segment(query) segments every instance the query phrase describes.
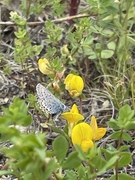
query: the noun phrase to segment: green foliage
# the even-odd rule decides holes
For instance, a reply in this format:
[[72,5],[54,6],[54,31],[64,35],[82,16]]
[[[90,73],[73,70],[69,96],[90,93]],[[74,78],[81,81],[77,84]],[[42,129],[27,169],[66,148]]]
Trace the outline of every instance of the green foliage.
[[[42,1],[36,0],[38,1],[33,0],[29,1],[25,0],[23,1],[21,1],[20,8],[23,13],[24,16],[27,17],[33,14],[36,15],[37,15],[41,14],[46,6],[49,5],[49,0],[47,1],[48,0],[44,1]],[[35,4],[36,2],[36,6]]]
[[59,42],[62,38],[62,31],[65,29],[63,29],[57,25],[53,24],[55,23],[49,20],[47,20],[45,24],[45,29],[44,30],[47,35],[47,37],[46,41],[49,45],[51,42],[52,45],[56,45],[58,42],[59,44]]
[[[43,177],[43,175],[44,171],[42,169],[45,165],[46,154],[45,150],[46,142],[44,138],[46,134],[41,134],[39,133],[36,135],[32,133],[28,134],[27,135],[27,130],[22,126],[26,126],[30,125],[31,121],[31,117],[28,113],[28,108],[24,101],[17,98],[15,98],[13,102],[9,107],[8,109],[5,108],[3,109],[4,113],[2,117],[0,117],[0,122],[1,140],[2,142],[7,141],[8,141],[13,145],[9,148],[7,147],[1,147],[1,153],[4,153],[9,159],[8,164],[11,171],[7,171],[8,174],[13,174],[17,177],[21,177],[25,179],[26,177],[30,177],[28,178],[32,180],[36,173],[37,178],[38,176]],[[2,174],[5,174],[4,170]]]
[[[130,151],[132,139],[130,131],[135,129],[135,119],[134,117],[135,103],[134,99],[135,95],[134,84],[135,74],[134,72],[133,51],[135,47],[134,30],[135,18],[135,4],[134,0],[121,0],[117,1],[111,0],[85,0],[86,5],[90,6],[90,9],[79,9],[80,14],[84,12],[88,14],[88,17],[82,18],[78,18],[74,20],[74,27],[68,27],[61,21],[57,23],[49,18],[50,13],[41,29],[45,36],[43,40],[44,45],[36,45],[31,38],[31,29],[28,25],[28,21],[31,15],[40,16],[43,11],[47,12],[48,8],[51,12],[51,14],[57,18],[63,18],[68,8],[67,2],[59,0],[47,1],[24,0],[20,2],[19,11],[22,13],[10,12],[10,18],[15,24],[14,56],[15,62],[20,63],[25,76],[26,71],[28,78],[31,71],[31,65],[28,67],[28,59],[33,59],[40,56],[41,51],[45,49],[43,56],[49,59],[51,66],[55,73],[48,77],[53,81],[57,80],[57,73],[61,72],[64,68],[69,71],[69,69],[83,74],[85,69],[79,67],[84,67],[84,60],[95,63],[97,69],[103,77],[104,85],[116,109],[118,110],[118,117],[109,119],[106,124],[114,131],[108,138],[117,143],[115,148],[112,144],[108,144],[104,147],[99,147],[95,143],[95,147],[84,153],[80,147],[76,146],[74,149],[67,131],[67,125],[62,130],[55,127],[51,127],[54,132],[58,133],[58,137],[53,140],[52,147],[48,148],[46,137],[47,133],[28,133],[27,130],[32,122],[32,118],[28,111],[32,107],[36,107],[35,103],[36,99],[33,94],[28,95],[27,101],[30,106],[26,105],[25,101],[18,98],[14,99],[12,104],[7,108],[3,108],[3,114],[0,118],[0,122],[1,144],[0,153],[4,154],[8,159],[7,163],[8,169],[0,171],[0,176],[8,174],[12,175],[20,179],[28,180],[45,179],[58,179],[71,180],[78,179],[85,180],[89,179],[94,180],[108,171],[113,170],[114,172],[110,180],[116,179],[129,180],[135,179],[130,175],[118,172],[119,168],[123,168],[129,165],[132,161],[132,155]],[[8,65],[4,70],[5,74],[8,74],[12,71]],[[2,145],[5,143],[12,144],[8,147]],[[128,146],[122,142],[128,142]],[[127,100],[129,105],[126,104]]]
[[[110,138],[114,139],[119,140],[121,135],[121,131],[117,131],[117,132],[112,133],[110,137]],[[122,135],[122,139],[125,141],[131,141],[132,140],[131,136],[127,133],[123,131]]]
[[18,98],[14,98],[13,102],[9,107],[8,109],[4,108],[3,107],[4,116],[2,118],[8,126],[9,125],[17,125],[28,126],[31,122],[31,117],[28,113],[28,108],[23,100],[21,100]]
[[70,153],[70,154],[66,160],[63,165],[63,169],[72,169],[77,167],[81,164],[81,160],[78,156],[78,153],[77,152],[74,152]]
[[15,50],[14,48],[15,54],[15,60],[16,62],[21,64],[23,67],[23,63],[26,62],[27,58],[33,58],[34,56],[39,54],[43,47],[40,44],[39,46],[35,45],[33,46],[30,39],[30,35],[28,31],[26,20],[26,19],[17,14],[17,12],[12,12],[10,13],[11,17],[10,18],[18,25],[18,29],[17,32],[15,32],[16,37],[15,42]]
[[68,149],[68,143],[64,137],[62,136],[60,136],[54,140],[52,146],[54,150],[54,152],[59,163],[61,164],[64,159],[66,156]]
[[119,115],[117,119],[118,120],[110,119],[110,121],[108,123],[109,126],[116,130],[121,129],[126,129],[126,130],[130,129],[134,129],[135,128],[134,124],[135,126],[134,111],[133,109],[132,111],[129,105],[126,105],[122,107],[119,111]]
[[[134,177],[131,177],[130,175],[123,173],[122,173],[118,175],[118,178],[121,180],[134,180]],[[111,180],[115,180],[116,178],[114,174],[110,179]]]
[[[52,144],[52,150],[47,150],[45,135],[44,133],[40,133],[36,134],[32,133],[27,134],[27,131],[21,131],[21,127],[30,125],[31,121],[31,117],[28,113],[28,108],[24,101],[17,98],[15,98],[12,104],[7,108],[3,108],[4,113],[0,120],[1,142],[9,141],[13,146],[7,148],[5,147],[1,147],[1,153],[5,154],[9,158],[8,163],[8,171],[2,171],[1,174],[12,174],[19,178],[27,179],[31,179],[35,178],[42,179],[42,178],[47,179],[54,174],[61,179],[69,179],[70,177],[79,179],[85,176],[85,179],[89,179],[97,177],[103,174],[107,171],[116,167],[121,168],[127,166],[132,160],[131,153],[127,151],[130,146],[120,146],[119,142],[126,141],[131,142],[132,138],[129,136],[128,132],[124,132],[124,127],[125,127],[125,131],[127,126],[121,126],[120,125],[118,131],[116,127],[111,126],[115,131],[111,136],[111,138],[117,140],[119,145],[117,149],[109,145],[107,148],[99,148],[95,147],[89,150],[87,154],[82,151],[78,145],[75,151],[68,152],[70,143],[65,137],[64,132],[54,140]],[[122,122],[122,118],[126,118],[128,122],[133,122],[134,111],[130,109],[128,105],[126,105],[120,109],[118,118],[116,122]],[[86,163],[86,167],[82,165],[84,161]],[[32,96],[29,96],[29,99],[34,100]],[[122,177],[126,176],[123,173]],[[55,172],[59,169],[58,173]],[[62,169],[63,173],[59,170]],[[133,178],[130,175],[129,178]],[[114,176],[110,177],[113,179]]]

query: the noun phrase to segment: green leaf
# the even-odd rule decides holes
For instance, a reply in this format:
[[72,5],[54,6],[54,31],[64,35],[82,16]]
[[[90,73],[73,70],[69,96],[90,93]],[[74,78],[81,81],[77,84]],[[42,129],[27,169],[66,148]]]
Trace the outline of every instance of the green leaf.
[[121,136],[121,131],[116,131],[118,132],[114,132],[114,133],[110,135],[110,138],[117,140],[119,140],[121,138],[123,139],[121,140],[128,141],[132,141],[132,137],[127,133],[126,132],[122,132],[122,138]]
[[19,28],[18,32],[15,32],[16,37],[19,39],[24,38],[24,37],[26,34],[27,33],[25,29],[24,30],[20,29]]
[[119,150],[119,151],[123,151],[129,149],[130,147],[130,145],[124,145],[120,147]]
[[14,98],[13,103],[9,106],[8,110],[7,108],[3,108],[4,114],[4,116],[9,124],[12,125],[20,125],[25,126],[30,125],[31,121],[31,117],[28,113],[28,109],[27,105],[26,105],[24,100],[20,100],[19,98]]
[[83,161],[84,160],[86,159],[86,155],[83,151],[79,145],[75,145],[75,148],[78,153],[79,158]]
[[[119,174],[118,175],[118,179],[121,180],[135,180],[135,178],[127,174],[123,173]],[[108,180],[116,180],[116,175],[114,175]]]
[[46,156],[46,154],[45,149],[35,148],[35,152],[37,153],[39,158],[42,160],[44,160]]
[[0,177],[3,175],[10,175],[14,173],[9,171],[4,170],[0,170]]
[[84,39],[86,40],[83,41],[83,45],[85,48],[85,45],[91,45],[93,42],[94,38],[91,36]]
[[108,29],[104,29],[102,32],[103,35],[107,37],[111,37],[112,36],[114,32],[113,31]]
[[107,171],[105,170],[111,169],[114,165],[118,159],[118,155],[114,155],[111,159],[107,161],[97,174],[98,175],[100,175],[104,173],[105,172]]
[[81,164],[81,160],[78,155],[78,152],[74,151],[76,152],[71,152],[68,157],[66,161],[64,163],[62,167],[65,169],[72,169],[77,167]]
[[121,151],[120,156],[118,163],[118,167],[120,168],[123,167],[127,165],[132,161],[132,157],[131,153],[127,152],[122,152]]
[[129,128],[134,129],[134,126],[132,128],[131,123],[133,126],[135,123],[135,119],[132,119],[134,115],[134,110],[131,110],[131,107],[128,105],[123,106],[121,109],[120,107],[118,119],[117,120],[120,128],[123,129],[121,128],[125,129],[129,129],[127,128],[131,127]]
[[54,140],[52,145],[54,150],[54,152],[59,163],[61,163],[64,159],[67,153],[68,149],[68,143],[66,139],[62,136],[60,136],[58,137]]
[[111,58],[113,56],[114,52],[115,51],[109,50],[102,50],[101,53],[101,58],[106,59]]
[[77,178],[76,172],[71,170],[65,170],[65,178],[64,176],[63,180],[76,180]]
[[113,42],[109,42],[107,45],[108,49],[113,50],[115,50],[116,45],[115,42],[111,41]]
[[89,169],[88,168],[90,167],[83,166],[82,163],[79,167],[78,174],[79,172],[79,179],[83,179],[81,180],[86,179],[87,174],[87,170],[89,173]]
[[[51,126],[51,128],[53,131],[54,132],[58,133],[64,137],[69,138],[69,137],[63,130],[63,129],[58,128],[55,126]],[[63,127],[66,128],[68,126]]]
[[128,105],[123,106],[121,109],[120,107],[119,114],[119,118],[117,119],[121,119],[124,120],[125,118],[126,121],[131,120],[131,119],[134,115],[134,110],[131,110],[131,107]]
[[115,119],[111,118],[107,123],[107,124],[109,127],[114,129],[115,130],[119,130],[120,128],[117,121]]
[[[124,34],[124,27],[121,25],[123,24],[116,20],[113,21],[114,24],[118,29],[121,33],[122,34]],[[117,17],[119,16],[117,15],[116,15]]]
[[126,123],[125,128],[126,129],[128,130],[135,129],[135,119],[132,119],[132,122],[130,122]]
[[88,53],[89,57],[87,58],[92,59],[96,59],[97,57],[96,53],[93,51],[89,51],[89,55]]
[[49,164],[48,162],[45,168],[44,179],[44,180],[47,179],[45,180],[49,179],[49,178],[56,169],[57,167],[57,165],[54,159],[50,159]]
[[94,158],[90,160],[91,162],[94,166],[94,168],[95,166],[97,170],[98,170],[102,169],[105,164],[107,163],[101,156],[101,154],[98,155],[94,157]]
[[102,151],[106,160],[109,161],[107,160],[111,159],[111,157],[112,157],[119,153],[120,152],[111,145],[106,145],[109,147],[106,149],[102,149]]
[[117,120],[113,119],[110,119],[110,120],[107,124],[115,130],[122,129],[133,129],[135,128],[134,124],[135,126],[135,119],[132,119],[134,115],[134,110],[131,110],[131,107],[128,105],[123,106],[121,109],[120,107],[118,119]]
[[134,45],[135,45],[135,39],[131,38],[133,37],[127,36],[128,42]]

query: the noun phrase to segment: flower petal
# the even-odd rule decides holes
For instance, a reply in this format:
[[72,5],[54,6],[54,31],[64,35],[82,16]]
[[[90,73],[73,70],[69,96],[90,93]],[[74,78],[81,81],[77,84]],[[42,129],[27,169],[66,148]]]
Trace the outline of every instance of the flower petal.
[[62,113],[61,116],[61,117],[65,119],[70,123],[77,123],[79,121],[84,119],[84,116],[78,113],[64,112],[66,113]]
[[73,104],[72,109],[71,107],[71,112],[74,113],[79,113],[78,109],[76,105],[77,104]]
[[71,80],[70,83],[70,90],[76,90],[78,92],[82,92],[83,88],[84,88],[84,84],[83,80],[80,76],[74,75]]
[[82,140],[81,147],[84,152],[87,152],[89,148],[95,147],[94,146],[94,144],[92,140],[84,140],[83,142]]
[[98,128],[97,123],[95,116],[92,116],[91,119],[90,126],[92,127],[94,134],[92,139],[95,141],[100,139],[104,136],[106,132],[106,128]]
[[92,128],[95,134],[97,131],[98,127],[97,126],[97,122],[95,116],[92,116],[91,119],[90,125]]
[[68,74],[65,79],[64,82],[64,84],[68,84],[74,75],[72,74]]
[[98,140],[102,138],[106,133],[106,128],[98,128],[96,135],[94,138],[94,140]]
[[72,97],[74,98],[80,95],[81,94],[84,87],[84,83],[82,78],[80,76],[72,74],[69,74],[65,79],[64,83],[65,85],[65,89],[67,89]]
[[74,104],[69,112],[62,113],[61,116],[61,117],[65,119],[70,123],[75,123],[75,124],[79,121],[84,119],[84,116],[80,114],[76,105],[77,104]]
[[74,145],[80,145],[82,149],[83,148],[84,149],[88,148],[89,147],[87,146],[92,147],[92,142],[91,142],[93,135],[93,131],[91,127],[86,123],[80,123],[76,125],[73,129],[71,135],[72,141]]
[[44,59],[39,59],[38,62],[38,66],[40,71],[44,74],[52,74],[51,67],[49,66],[51,66],[49,62],[46,58],[42,58]]

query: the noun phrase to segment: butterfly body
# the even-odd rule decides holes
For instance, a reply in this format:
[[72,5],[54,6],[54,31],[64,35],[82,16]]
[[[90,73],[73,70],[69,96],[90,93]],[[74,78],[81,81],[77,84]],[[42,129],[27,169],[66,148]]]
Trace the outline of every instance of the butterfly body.
[[52,118],[55,119],[62,113],[68,111],[69,109],[58,99],[46,88],[41,84],[39,84],[41,83],[37,84],[36,89],[38,98],[37,99],[41,110],[43,111],[47,114],[53,115],[52,116]]

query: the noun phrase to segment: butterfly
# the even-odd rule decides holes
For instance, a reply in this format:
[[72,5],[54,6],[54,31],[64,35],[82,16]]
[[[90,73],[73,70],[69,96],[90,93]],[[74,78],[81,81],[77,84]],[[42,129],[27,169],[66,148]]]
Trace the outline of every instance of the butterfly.
[[41,84],[39,84],[41,83],[37,84],[36,89],[38,98],[37,99],[39,105],[41,110],[47,114],[51,115],[53,120],[56,120],[60,115],[61,114],[64,112],[69,111],[69,108],[66,106],[58,99],[46,88]]

